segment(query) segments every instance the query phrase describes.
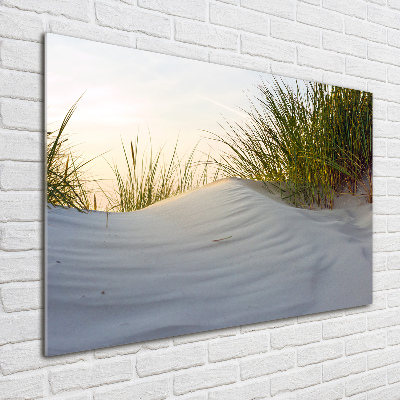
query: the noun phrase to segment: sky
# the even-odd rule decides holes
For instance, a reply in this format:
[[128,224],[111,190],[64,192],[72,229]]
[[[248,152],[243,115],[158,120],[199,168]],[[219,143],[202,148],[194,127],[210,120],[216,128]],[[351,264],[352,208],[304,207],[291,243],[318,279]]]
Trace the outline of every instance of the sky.
[[[111,181],[114,177],[110,164],[124,170],[124,158],[121,141],[127,146],[139,136],[139,144],[144,150],[151,136],[152,149],[156,151],[163,146],[167,158],[172,153],[175,143],[179,139],[178,152],[181,157],[192,150],[199,141],[198,150],[208,154],[211,144],[215,151],[221,150],[216,141],[206,139],[215,134],[224,134],[220,124],[224,124],[225,119],[231,122],[244,122],[247,117],[241,109],[249,110],[248,96],[257,92],[256,87],[262,79],[271,81],[272,76],[268,74],[134,49],[52,34],[46,34],[46,119],[48,130],[58,129],[65,115],[78,98],[83,94],[75,112],[68,124],[69,140],[76,152],[86,159],[96,158],[89,165],[93,177]],[[286,78],[285,82],[294,83],[293,79]]]

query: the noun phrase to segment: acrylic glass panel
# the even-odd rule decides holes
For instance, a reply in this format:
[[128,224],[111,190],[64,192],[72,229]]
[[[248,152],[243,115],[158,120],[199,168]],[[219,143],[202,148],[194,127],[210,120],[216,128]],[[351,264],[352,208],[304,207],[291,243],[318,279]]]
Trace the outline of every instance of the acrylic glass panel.
[[45,208],[46,254],[45,355],[55,355],[243,325],[369,304],[372,298],[372,95],[366,92],[275,76],[265,73],[52,34],[46,34],[46,55],[47,198]]

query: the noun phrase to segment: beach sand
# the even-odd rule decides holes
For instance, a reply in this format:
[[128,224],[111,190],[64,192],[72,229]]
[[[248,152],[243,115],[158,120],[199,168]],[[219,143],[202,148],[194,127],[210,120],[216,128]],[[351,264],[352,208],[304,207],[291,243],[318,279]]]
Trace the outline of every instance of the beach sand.
[[95,211],[84,214],[72,209],[53,208],[48,211],[47,241],[45,355],[55,355],[253,323],[369,304],[372,300],[372,205],[350,202],[346,207],[333,210],[305,210],[287,205],[258,182],[250,182],[236,178],[226,178],[171,199],[165,200],[142,210],[129,213],[109,213],[107,226],[107,213]]

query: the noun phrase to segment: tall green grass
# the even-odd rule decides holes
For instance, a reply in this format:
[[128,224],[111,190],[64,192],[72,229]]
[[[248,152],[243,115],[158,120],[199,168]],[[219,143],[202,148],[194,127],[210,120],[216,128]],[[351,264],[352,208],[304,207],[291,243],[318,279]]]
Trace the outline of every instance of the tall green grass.
[[65,133],[65,129],[77,106],[80,97],[69,110],[58,130],[47,132],[47,158],[46,162],[47,170],[47,205],[74,208],[80,211],[87,211],[90,207],[90,191],[87,189],[85,179],[85,166],[90,161],[85,161],[79,156],[74,155],[71,147],[68,143],[68,137]]
[[163,158],[163,147],[154,153],[151,146],[151,142],[146,156],[145,151],[139,155],[138,148],[139,140],[137,136],[135,143],[131,142],[128,150],[122,142],[126,166],[127,174],[123,175],[117,165],[112,166],[117,182],[117,187],[113,196],[107,196],[111,210],[121,212],[126,212],[138,210],[144,208],[162,200],[169,198],[203,185],[218,178],[218,168],[209,178],[209,165],[211,161],[210,156],[204,161],[195,160],[196,146],[184,161],[178,155],[178,142],[176,142],[172,156],[167,164]]
[[335,197],[344,191],[356,194],[362,189],[368,201],[372,203],[372,95],[369,93],[316,83],[299,84],[294,88],[274,78],[273,83],[261,82],[256,96],[250,100],[251,104],[249,111],[245,111],[248,118],[244,123],[227,123],[224,135],[216,137],[230,149],[223,155],[219,164],[224,174],[249,179],[268,181],[288,200],[298,206],[332,208]]

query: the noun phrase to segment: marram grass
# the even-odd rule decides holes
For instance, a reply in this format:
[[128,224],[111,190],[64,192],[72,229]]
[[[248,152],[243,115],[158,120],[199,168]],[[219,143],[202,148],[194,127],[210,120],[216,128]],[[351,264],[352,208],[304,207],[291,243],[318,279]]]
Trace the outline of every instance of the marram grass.
[[141,209],[163,200],[206,184],[217,179],[219,171],[218,169],[209,178],[209,170],[210,158],[208,157],[206,161],[195,161],[196,147],[194,148],[185,161],[179,158],[177,151],[178,142],[176,142],[173,153],[168,163],[165,163],[163,159],[163,148],[160,149],[154,154],[150,143],[149,155],[141,154],[139,157],[138,150],[138,144],[139,140],[137,136],[135,143],[131,142],[128,151],[122,142],[127,170],[126,176],[122,175],[117,165],[112,167],[117,181],[117,187],[113,196],[107,196],[110,206],[110,210],[121,212],[127,212]]
[[219,165],[225,175],[270,182],[282,196],[297,206],[332,208],[336,197],[343,191],[357,194],[362,187],[368,202],[372,202],[372,94],[355,90],[329,86],[318,83],[306,83],[293,89],[283,82],[274,78],[272,85],[262,81],[258,88],[258,94],[251,102],[251,109],[247,111],[248,121],[244,123],[227,123],[224,136],[217,136],[217,139],[226,145],[228,150],[221,158]]
[[[128,174],[124,177],[116,164],[112,168],[115,175],[117,187],[112,195],[107,192],[98,184],[99,188],[108,200],[106,211],[128,212],[141,209],[157,202],[206,184],[218,178],[218,167],[209,178],[210,157],[205,161],[195,161],[196,146],[184,162],[177,154],[178,141],[168,164],[164,162],[162,148],[154,155],[150,145],[150,153],[147,157],[143,154],[138,155],[138,136],[134,146],[131,141],[129,150],[122,144]],[[74,155],[68,141],[65,130],[70,119],[76,109],[79,98],[69,110],[58,130],[47,133],[47,202],[49,206],[58,206],[77,209],[84,212],[90,209],[97,210],[98,206],[96,196],[88,187],[88,183],[95,180],[88,179],[85,167],[91,160],[85,161],[79,156]]]
[[81,159],[81,157],[74,155],[71,148],[68,144],[68,138],[65,134],[65,129],[76,108],[79,98],[69,110],[64,119],[59,129],[55,131],[47,132],[47,157],[46,161],[47,171],[47,202],[48,206],[58,206],[74,208],[80,211],[85,211],[90,208],[89,193],[85,180],[85,167],[88,162]]

